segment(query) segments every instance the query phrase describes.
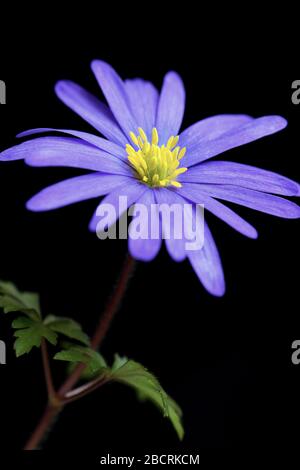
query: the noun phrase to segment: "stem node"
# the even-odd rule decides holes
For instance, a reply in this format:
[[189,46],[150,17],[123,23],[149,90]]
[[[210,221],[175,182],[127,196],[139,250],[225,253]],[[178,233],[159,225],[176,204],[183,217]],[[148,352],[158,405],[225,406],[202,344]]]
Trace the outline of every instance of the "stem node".
[[[105,382],[105,377],[99,378],[73,391],[73,388],[79,380],[86,364],[79,364],[65,381],[57,392],[54,387],[50,367],[46,341],[43,339],[41,344],[43,363],[48,395],[48,405],[40,421],[24,448],[24,450],[34,450],[38,448],[51,428],[55,420],[65,405],[82,397],[102,386]],[[91,344],[93,349],[97,350],[105,337],[127,289],[128,282],[133,272],[135,265],[134,259],[128,254],[119,278],[113,295],[107,305],[106,309],[101,317],[92,339]]]

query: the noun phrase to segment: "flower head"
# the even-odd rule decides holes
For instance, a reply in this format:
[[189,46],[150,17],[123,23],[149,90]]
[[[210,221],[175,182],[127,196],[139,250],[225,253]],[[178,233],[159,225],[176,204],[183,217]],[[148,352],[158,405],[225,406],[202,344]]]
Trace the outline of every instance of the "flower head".
[[177,180],[178,176],[186,172],[187,168],[180,166],[181,160],[184,156],[186,152],[186,148],[181,149],[177,144],[179,140],[179,136],[171,136],[168,140],[166,145],[159,146],[159,136],[156,128],[153,127],[151,143],[148,140],[147,136],[142,128],[139,128],[139,134],[137,137],[132,131],[130,134],[131,139],[136,149],[129,144],[125,145],[129,161],[136,172],[137,178],[150,187],[162,187],[173,186],[178,188],[182,186]]
[[[63,181],[45,189],[28,201],[27,206],[30,210],[41,211],[53,209],[91,198],[106,196],[99,205],[110,203],[116,207],[116,217],[122,216],[117,205],[120,196],[127,196],[127,208],[136,203],[141,203],[148,207],[154,204],[203,204],[207,210],[239,232],[251,238],[258,237],[255,228],[219,200],[223,200],[282,218],[300,218],[300,207],[280,196],[300,196],[299,184],[277,174],[250,166],[226,161],[209,161],[222,153],[279,131],[286,127],[287,121],[279,116],[267,116],[256,119],[245,115],[218,115],[198,122],[179,133],[185,106],[185,93],[182,81],[176,73],[170,71],[165,77],[160,94],[152,84],[141,79],[123,81],[109,64],[97,60],[92,63],[92,69],[106,99],[108,106],[75,83],[68,81],[58,82],[55,89],[58,96],[64,103],[89,123],[104,137],[75,130],[42,128],[23,132],[19,137],[48,132],[58,132],[66,135],[62,137],[52,136],[40,137],[20,144],[1,153],[0,161],[23,159],[31,166],[67,166],[91,170],[92,173]],[[172,236],[166,240],[166,247],[171,257],[178,262],[188,258],[203,285],[212,295],[221,296],[226,291],[221,261],[214,240],[206,223],[204,224],[204,247],[196,251],[186,251],[184,240]],[[161,237],[154,239],[150,236],[142,240],[129,239],[129,250],[136,259],[151,261],[157,254],[161,245]],[[172,235],[164,220],[156,215],[161,235],[168,230]],[[90,223],[90,229],[95,231],[99,217],[95,213]],[[116,222],[112,217],[110,224]]]

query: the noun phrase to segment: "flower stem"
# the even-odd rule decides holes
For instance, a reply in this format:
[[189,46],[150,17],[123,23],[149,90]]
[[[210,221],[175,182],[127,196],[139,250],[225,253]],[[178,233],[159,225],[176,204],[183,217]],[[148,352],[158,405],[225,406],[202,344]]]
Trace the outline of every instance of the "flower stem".
[[91,344],[92,348],[97,350],[105,337],[111,325],[113,319],[118,309],[126,291],[129,281],[133,273],[136,263],[134,259],[128,254],[124,265],[113,295],[108,303],[106,308],[103,314],[100,318],[99,322],[92,339]]
[[[127,289],[128,282],[133,272],[135,265],[135,260],[128,254],[120,275],[113,295],[110,299],[103,314],[101,316],[97,327],[91,341],[91,347],[96,350],[101,344],[110,326]],[[86,364],[79,364],[59,389],[59,395],[63,397],[70,391],[80,378]]]
[[91,393],[95,390],[99,388],[110,380],[108,379],[110,378],[103,376],[100,377],[92,381],[77,388],[72,390],[66,394],[64,400],[64,404],[67,404],[77,400]]
[[[61,386],[56,393],[53,384],[46,344],[42,344],[42,353],[45,377],[46,381],[49,399],[49,403],[40,421],[24,448],[24,450],[32,450],[37,449],[51,427],[54,421],[66,404],[76,400],[86,395],[105,383],[105,380],[101,379],[96,380],[85,386],[72,390],[81,377],[82,372],[85,368],[85,364],[79,364],[72,373]],[[127,287],[135,266],[135,260],[128,254],[114,291],[109,301],[104,312],[100,318],[98,325],[92,338],[91,345],[94,350],[98,349],[106,335],[111,325],[115,315],[125,294]]]
[[44,338],[43,337],[41,344],[41,349],[45,379],[46,384],[47,388],[49,403],[51,403],[55,404],[56,400],[56,392],[53,383],[52,375],[49,361],[49,357],[48,353],[47,344]]
[[41,443],[46,437],[48,432],[50,431],[51,427],[59,413],[61,407],[53,406],[49,404],[46,408],[44,413],[41,418],[36,428],[29,439],[24,447],[24,450],[34,450],[38,449]]

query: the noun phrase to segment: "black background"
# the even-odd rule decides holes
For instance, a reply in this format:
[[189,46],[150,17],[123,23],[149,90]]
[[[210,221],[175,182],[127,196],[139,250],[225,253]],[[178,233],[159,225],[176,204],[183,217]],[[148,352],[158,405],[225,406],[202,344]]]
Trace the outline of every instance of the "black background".
[[[213,217],[206,215],[223,259],[228,291],[223,299],[215,299],[205,292],[187,262],[176,264],[167,255],[164,248],[153,263],[139,265],[129,290],[102,349],[103,354],[111,360],[115,351],[141,362],[157,375],[164,387],[183,406],[186,435],[183,443],[179,443],[171,427],[151,405],[138,403],[132,391],[118,385],[108,386],[65,410],[44,447],[49,450],[104,455],[107,451],[139,454],[170,449],[179,453],[188,450],[195,453],[206,448],[233,448],[274,446],[285,441],[291,446],[298,441],[300,369],[291,364],[291,343],[300,337],[298,263],[299,223],[275,218],[239,207],[238,212],[257,227],[260,235],[257,241],[247,240]],[[64,78],[76,81],[94,93],[101,95],[89,66],[92,59],[101,58],[111,63],[124,78],[139,76],[152,80],[159,88],[164,74],[172,68],[181,74],[188,92],[184,127],[210,115],[225,113],[246,113],[255,116],[279,114],[288,119],[289,127],[281,133],[227,153],[222,159],[241,162],[276,171],[299,181],[300,177],[298,133],[300,118],[300,108],[291,103],[291,79],[258,73],[254,67],[251,74],[238,63],[228,68],[213,55],[208,63],[206,45],[195,35],[192,41],[182,32],[177,39],[173,29],[160,36],[154,24],[143,30],[141,16],[137,29],[125,21],[121,30],[112,16],[104,17],[93,11],[79,21],[60,19],[58,12],[55,21],[48,17],[47,23],[21,21],[12,28],[1,52],[1,79],[7,83],[7,104],[0,107],[0,146],[4,149],[16,143],[15,134],[25,129],[37,127],[58,127],[91,131],[87,124],[60,103],[53,93],[54,82]],[[35,193],[49,184],[82,173],[71,169],[36,169],[27,167],[20,161],[0,165],[1,248],[0,278],[16,282],[21,289],[41,292],[43,312],[75,317],[82,323],[86,331],[91,334],[126,256],[126,241],[99,241],[86,228],[98,201],[92,200],[48,213],[33,214],[25,210],[24,203]],[[8,343],[7,366],[0,366],[1,388],[1,443],[4,449],[20,449],[37,422],[46,401],[39,351],[15,360],[10,320],[2,316],[0,337]],[[55,382],[63,380],[64,367],[56,363]],[[39,13],[45,20],[49,12],[45,10]]]

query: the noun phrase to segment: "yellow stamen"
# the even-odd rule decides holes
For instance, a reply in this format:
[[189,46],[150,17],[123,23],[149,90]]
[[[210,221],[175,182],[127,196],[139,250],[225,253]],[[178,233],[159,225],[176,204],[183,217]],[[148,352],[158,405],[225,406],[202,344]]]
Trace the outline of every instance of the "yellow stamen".
[[152,143],[153,145],[157,145],[159,140],[158,133],[156,128],[153,128],[152,133]]
[[179,140],[179,136],[175,136],[177,137],[173,137],[172,146],[171,144],[171,149],[175,148]]
[[176,181],[172,181],[171,184],[172,185],[177,188],[178,188],[182,187],[182,184]]
[[178,156],[178,160],[181,160],[184,156],[186,153],[186,149],[185,147],[181,149]]
[[144,141],[145,142],[147,142],[147,137],[144,131],[140,126],[138,129],[141,137]]
[[175,136],[171,136],[168,141],[167,144],[167,148],[170,149],[171,149],[174,137]]
[[143,141],[141,137],[139,136],[141,135],[137,136],[138,145],[141,149],[142,148],[144,144],[143,145]]
[[136,135],[132,132],[130,132],[130,137],[133,143],[137,146],[139,146],[138,141]]
[[159,176],[158,174],[154,174],[154,175],[152,179],[153,185],[156,185],[154,186],[158,185],[158,184],[160,180],[159,181]]
[[126,150],[128,157],[130,163],[136,172],[138,178],[144,183],[151,187],[166,187],[171,185],[177,188],[183,186],[177,181],[177,177],[187,171],[187,167],[181,167],[181,160],[184,156],[186,152],[186,148],[181,148],[177,145],[179,140],[179,136],[170,136],[166,145],[159,146],[159,136],[156,128],[152,128],[151,138],[151,142],[149,142],[146,134],[143,129],[139,127],[138,129],[139,135],[130,131],[130,137],[133,143],[137,147],[136,149],[130,144],[126,144]]

